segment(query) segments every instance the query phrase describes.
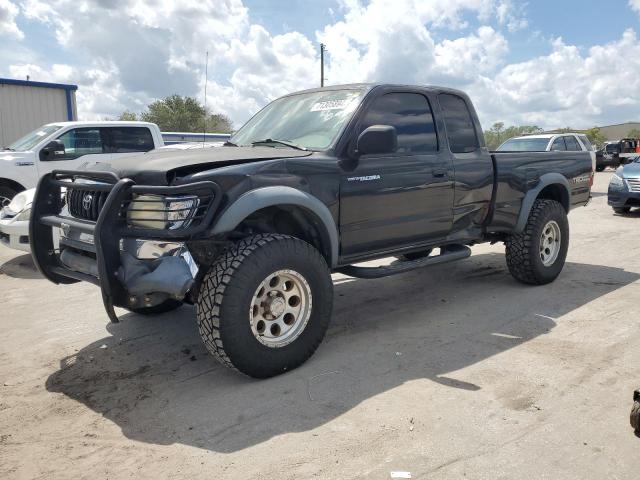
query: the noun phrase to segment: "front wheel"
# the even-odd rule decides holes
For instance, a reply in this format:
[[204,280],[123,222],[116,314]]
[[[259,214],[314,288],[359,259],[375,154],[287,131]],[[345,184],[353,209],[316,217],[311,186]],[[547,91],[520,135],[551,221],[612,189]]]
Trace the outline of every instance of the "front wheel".
[[5,185],[0,185],[0,210],[5,206],[9,205],[14,196],[19,192]]
[[613,207],[614,212],[618,214],[626,214],[630,212],[631,208],[629,207]]
[[560,203],[552,200],[536,200],[531,211],[523,233],[511,235],[506,242],[506,259],[509,270],[513,277],[524,283],[539,285],[550,283],[559,275],[564,265],[568,249],[569,235],[569,228],[566,211]]
[[200,334],[209,352],[223,364],[255,378],[267,378],[298,367],[314,353],[325,335],[331,316],[333,297],[333,287],[329,270],[324,259],[316,249],[302,240],[279,234],[263,234],[250,237],[234,244],[217,259],[204,278],[197,300],[197,319]]

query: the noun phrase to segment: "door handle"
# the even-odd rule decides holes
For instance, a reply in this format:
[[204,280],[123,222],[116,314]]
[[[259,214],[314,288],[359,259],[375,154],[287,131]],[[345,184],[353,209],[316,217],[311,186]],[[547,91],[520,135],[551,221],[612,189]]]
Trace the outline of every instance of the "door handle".
[[443,177],[446,175],[447,171],[445,168],[433,168],[432,171],[432,175],[433,173],[434,177]]

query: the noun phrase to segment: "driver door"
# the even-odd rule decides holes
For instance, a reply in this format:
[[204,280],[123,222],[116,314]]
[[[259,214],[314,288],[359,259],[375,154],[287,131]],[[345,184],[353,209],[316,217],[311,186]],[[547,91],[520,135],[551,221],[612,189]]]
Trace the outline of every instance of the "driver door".
[[341,254],[347,260],[392,249],[435,241],[446,236],[452,228],[454,191],[452,158],[448,153],[439,148],[435,124],[429,100],[424,94],[409,91],[390,91],[377,96],[368,107],[355,133],[355,137],[368,127],[374,125],[389,125],[395,127],[398,137],[398,147],[395,152],[382,154],[361,155],[354,169],[341,173],[340,203]]
[[83,127],[81,128],[74,128],[63,133],[55,139],[61,142],[65,148],[65,152],[63,156],[57,156],[51,159],[42,155],[37,162],[39,177],[54,170],[74,170],[80,167],[83,163],[99,161],[109,163],[111,156],[108,152],[104,129],[97,127]]

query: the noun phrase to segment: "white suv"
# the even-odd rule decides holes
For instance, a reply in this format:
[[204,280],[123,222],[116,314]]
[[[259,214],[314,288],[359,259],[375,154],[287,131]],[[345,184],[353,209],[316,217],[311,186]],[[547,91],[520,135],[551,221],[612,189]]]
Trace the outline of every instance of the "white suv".
[[593,171],[595,171],[596,165],[596,154],[593,146],[585,134],[575,133],[564,133],[560,134],[543,134],[529,135],[511,138],[500,145],[496,151],[509,151],[513,152],[522,151],[588,151],[591,155]]

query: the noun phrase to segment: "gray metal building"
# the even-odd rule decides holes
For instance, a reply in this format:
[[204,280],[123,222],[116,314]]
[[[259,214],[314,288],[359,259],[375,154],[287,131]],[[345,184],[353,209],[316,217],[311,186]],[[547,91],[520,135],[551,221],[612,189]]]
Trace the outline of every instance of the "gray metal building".
[[0,78],[0,146],[6,146],[29,132],[46,123],[77,120],[77,110],[75,94],[78,86],[72,85],[40,82]]

